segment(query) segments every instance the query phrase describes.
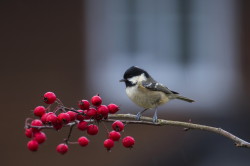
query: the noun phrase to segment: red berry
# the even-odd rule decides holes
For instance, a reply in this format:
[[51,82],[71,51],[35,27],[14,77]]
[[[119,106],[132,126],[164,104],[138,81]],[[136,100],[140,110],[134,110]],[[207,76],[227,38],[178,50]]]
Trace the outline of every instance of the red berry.
[[85,110],[83,111],[84,115],[84,119],[90,119],[91,117],[87,115],[88,110]]
[[48,114],[46,118],[46,122],[49,123],[54,124],[58,123],[58,119],[56,115],[56,114],[51,112],[51,113]]
[[83,137],[79,137],[78,142],[80,146],[87,146],[89,142],[89,141],[86,137],[82,136]]
[[45,125],[47,122],[47,116],[50,114],[52,114],[52,112],[48,112],[50,113],[46,113],[42,115],[41,120]]
[[96,109],[92,108],[91,108],[87,110],[86,115],[89,117],[94,117],[95,116],[97,112]]
[[114,145],[114,141],[111,139],[106,139],[104,142],[104,147],[108,149],[106,150],[110,150]]
[[85,100],[82,100],[78,102],[78,107],[83,110],[85,110],[89,109],[90,105],[89,101]]
[[27,129],[25,130],[25,134],[28,138],[32,138],[33,134],[32,128]]
[[28,149],[31,151],[37,151],[39,146],[38,142],[34,140],[32,140],[28,142],[27,145]]
[[93,96],[91,100],[91,103],[95,106],[100,106],[102,104],[102,100],[100,96],[96,95],[97,96]]
[[[43,124],[41,120],[37,119],[36,119],[31,122],[31,126],[43,126]],[[35,132],[39,131],[41,129],[33,128],[32,127],[32,131]]]
[[60,123],[65,124],[69,123],[70,121],[70,115],[67,113],[61,113],[58,115],[58,119]]
[[89,126],[88,124],[87,133],[90,135],[96,135],[98,132],[98,126],[91,124]]
[[33,126],[43,126],[43,124],[41,120],[37,119],[36,119],[32,121],[31,124]]
[[102,115],[98,114],[95,114],[97,115],[93,118],[97,121],[99,121],[103,119]]
[[112,124],[113,131],[114,130],[119,132],[122,131],[124,129],[124,125],[123,122],[122,122],[118,120],[116,121]]
[[82,131],[87,129],[88,127],[88,123],[86,121],[82,121],[78,123],[77,127],[79,130],[83,130]]
[[43,143],[46,139],[46,136],[44,132],[37,132],[35,133],[34,134],[34,140],[38,142],[39,144]]
[[60,130],[63,126],[63,124],[61,123],[55,123],[54,125],[53,123],[53,128],[56,130]]
[[65,154],[68,150],[68,146],[66,144],[62,143],[63,144],[59,144],[56,148],[57,152],[61,154]]
[[47,104],[53,104],[56,100],[56,95],[52,92],[48,92],[44,94],[44,102]]
[[37,116],[42,117],[43,113],[44,115],[46,111],[45,107],[41,106],[37,106],[34,110],[34,115]]
[[118,110],[119,112],[119,107],[115,104],[109,104],[108,107],[110,115],[111,114],[115,114]]
[[115,131],[111,131],[110,133],[109,131],[109,139],[112,139],[114,141],[118,141],[120,139],[121,135],[120,133]]
[[129,136],[128,136],[124,138],[123,138],[122,142],[124,147],[128,148],[132,148],[135,143],[135,141],[133,137]]
[[97,115],[101,115],[103,117],[107,117],[109,112],[109,110],[107,106],[106,105],[102,105],[98,107],[97,110]]
[[76,111],[80,113],[76,115],[76,119],[80,121],[84,120],[85,118],[84,114],[83,116],[84,111],[82,110],[78,110]]
[[72,111],[68,111],[67,114],[69,114],[70,118],[70,121],[72,121],[76,120],[76,117],[77,113]]

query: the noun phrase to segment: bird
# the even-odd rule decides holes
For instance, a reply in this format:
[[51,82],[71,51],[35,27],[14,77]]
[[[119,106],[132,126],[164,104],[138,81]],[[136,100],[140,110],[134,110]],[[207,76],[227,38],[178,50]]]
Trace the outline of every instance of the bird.
[[154,80],[148,73],[148,72],[143,69],[136,66],[132,66],[126,70],[123,76],[123,79],[120,80],[120,82],[124,82],[126,86],[126,93],[130,100],[131,100],[136,104],[145,109],[142,111],[138,112],[136,116],[136,120],[140,120],[141,117],[144,112],[149,109],[154,109],[155,111],[152,119],[154,124],[158,122],[157,110],[158,106],[162,105],[168,102],[173,99],[177,99],[185,101],[191,103],[195,101],[191,99],[183,96],[182,96],[177,92],[173,91],[169,89],[164,85]]

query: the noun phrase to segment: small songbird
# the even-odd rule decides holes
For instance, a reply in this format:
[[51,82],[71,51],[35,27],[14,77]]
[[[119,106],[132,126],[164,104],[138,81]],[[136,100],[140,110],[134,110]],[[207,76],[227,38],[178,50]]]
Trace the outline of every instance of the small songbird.
[[153,118],[153,123],[157,123],[158,119],[157,114],[157,107],[160,105],[164,104],[173,99],[179,99],[191,103],[195,101],[193,100],[182,96],[178,93],[174,91],[172,91],[162,84],[156,81],[144,70],[136,66],[133,66],[126,70],[124,74],[123,79],[120,80],[120,82],[125,82],[126,88],[126,93],[131,100],[136,104],[139,106],[144,108],[144,110],[140,112],[138,112],[136,116],[136,120],[140,120],[142,113],[149,109],[155,109],[155,112]]

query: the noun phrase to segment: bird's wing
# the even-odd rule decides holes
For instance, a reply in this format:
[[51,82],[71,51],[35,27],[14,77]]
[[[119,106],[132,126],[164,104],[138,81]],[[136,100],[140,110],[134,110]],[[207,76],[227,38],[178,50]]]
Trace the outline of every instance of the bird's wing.
[[179,93],[170,90],[165,86],[164,85],[157,82],[152,79],[153,80],[144,81],[142,82],[142,86],[150,90],[155,91],[160,91],[165,93],[166,94],[177,94]]

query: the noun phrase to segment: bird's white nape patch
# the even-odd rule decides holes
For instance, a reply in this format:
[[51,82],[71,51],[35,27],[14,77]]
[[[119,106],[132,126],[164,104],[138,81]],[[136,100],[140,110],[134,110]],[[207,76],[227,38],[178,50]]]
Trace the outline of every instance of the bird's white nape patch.
[[134,76],[130,78],[128,78],[128,82],[129,80],[132,84],[136,84],[137,82],[146,81],[147,78],[146,77],[144,73],[142,73],[142,74],[138,76]]

